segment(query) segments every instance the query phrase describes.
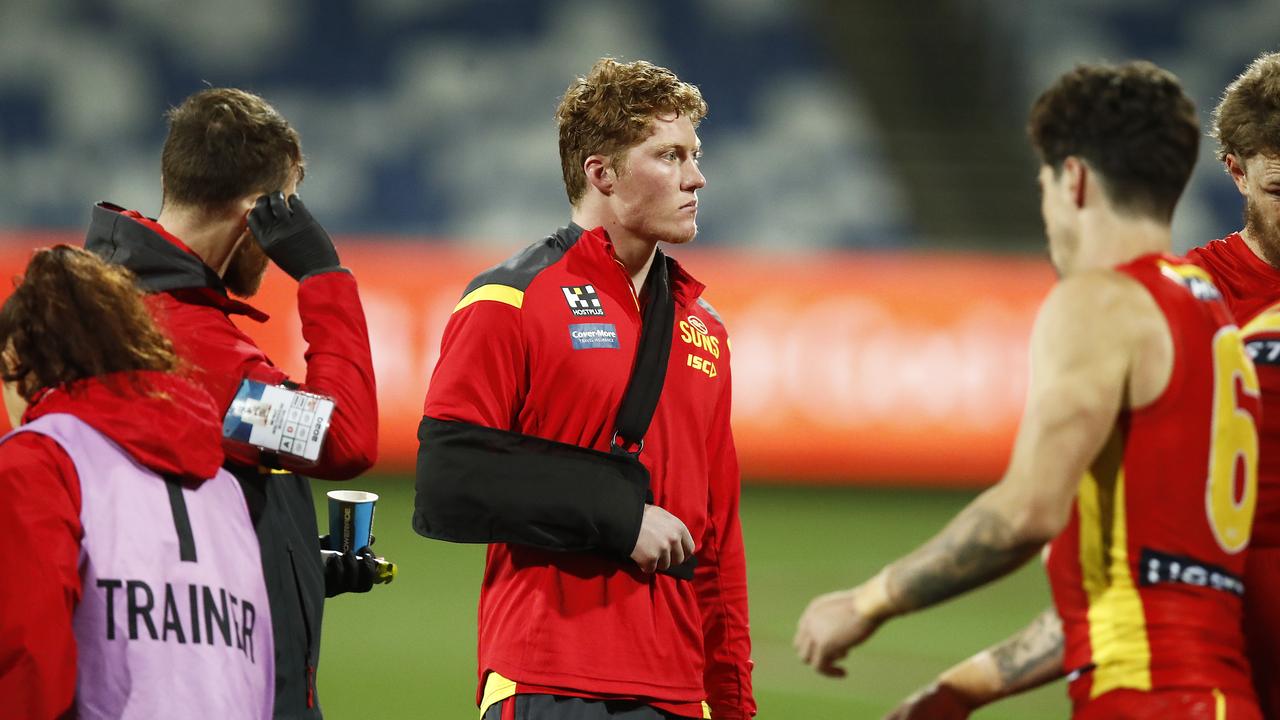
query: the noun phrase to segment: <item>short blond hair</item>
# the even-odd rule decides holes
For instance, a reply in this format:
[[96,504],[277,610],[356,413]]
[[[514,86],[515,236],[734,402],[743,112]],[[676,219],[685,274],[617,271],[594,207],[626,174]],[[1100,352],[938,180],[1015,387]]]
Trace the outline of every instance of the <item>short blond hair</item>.
[[578,78],[567,89],[556,111],[559,134],[559,147],[565,186],[570,202],[576,205],[586,193],[585,159],[598,153],[608,156],[615,170],[621,171],[625,151],[645,140],[652,132],[653,117],[671,115],[688,117],[696,127],[707,112],[707,106],[696,86],[682,81],[670,70],[645,61],[622,63],[608,56],[597,61],[586,76]]
[[1280,154],[1280,53],[1273,52],[1261,55],[1252,62],[1247,69],[1228,86],[1213,114],[1213,137],[1218,141],[1218,158],[1223,161],[1229,153],[1243,160],[1260,153]]

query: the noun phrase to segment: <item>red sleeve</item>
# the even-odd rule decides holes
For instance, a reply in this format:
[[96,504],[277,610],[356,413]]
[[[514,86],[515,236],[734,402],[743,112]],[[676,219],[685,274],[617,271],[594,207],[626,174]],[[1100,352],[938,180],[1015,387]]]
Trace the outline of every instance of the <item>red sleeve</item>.
[[[316,465],[285,463],[287,468],[312,477],[333,480],[350,479],[370,468],[376,460],[378,423],[376,394],[367,328],[354,277],[350,273],[334,271],[308,277],[298,287],[298,307],[306,350],[307,378],[300,388],[335,399],[335,407],[324,448]],[[242,379],[247,377],[276,385],[289,379],[222,310],[206,305],[187,303],[163,293],[151,297],[152,309],[174,341],[181,356],[197,366],[199,377],[221,411],[228,408]],[[243,463],[258,464],[258,456],[240,446],[226,445],[227,457]]]
[[372,467],[377,457],[378,416],[375,380],[367,325],[355,278],[350,272],[336,271],[312,276],[299,283],[298,304],[303,336],[309,347],[304,355],[307,371],[302,389],[333,398],[336,403],[327,438],[317,466],[285,466],[308,476],[331,480],[351,479]]
[[0,576],[0,698],[4,698],[5,709],[16,717],[59,717],[73,705],[76,680],[76,648],[71,618],[82,594],[78,566],[82,529],[79,518],[80,496],[78,480],[72,460],[52,439],[33,433],[19,433],[0,446],[0,523],[14,552]]
[[752,689],[751,644],[749,630],[745,555],[739,514],[740,494],[740,474],[730,423],[731,376],[726,371],[723,393],[715,412],[712,429],[706,441],[710,473],[709,523],[701,545],[694,580],[702,616],[705,660],[704,687],[715,720],[738,720],[752,716],[757,712]]
[[424,415],[440,420],[470,423],[502,430],[513,430],[518,412],[527,391],[526,363],[520,309],[500,301],[481,300],[470,304],[454,312],[444,331],[440,357],[432,376],[424,407]]

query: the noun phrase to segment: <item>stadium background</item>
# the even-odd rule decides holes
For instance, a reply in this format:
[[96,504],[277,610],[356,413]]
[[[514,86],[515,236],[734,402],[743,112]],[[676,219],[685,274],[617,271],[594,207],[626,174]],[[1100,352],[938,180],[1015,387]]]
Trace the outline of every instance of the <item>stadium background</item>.
[[[1273,48],[1280,7],[1265,0],[1130,0],[927,0],[906,6],[886,0],[656,0],[644,4],[603,0],[231,0],[199,4],[157,0],[0,0],[0,272],[13,276],[32,246],[79,239],[91,203],[104,198],[155,215],[163,110],[206,84],[242,86],[265,95],[301,131],[309,167],[303,192],[361,281],[375,347],[382,416],[382,460],[372,474],[349,485],[379,492],[378,549],[402,566],[395,584],[328,604],[320,685],[331,718],[473,718],[475,606],[483,549],[423,542],[408,529],[414,429],[443,323],[468,276],[566,221],[552,113],[565,84],[600,55],[651,59],[701,86],[712,110],[699,131],[707,152],[699,241],[679,255],[707,284],[734,340],[735,424],[747,483],[743,501],[761,718],[875,718],[951,662],[1021,626],[1049,601],[1038,566],[941,609],[893,623],[851,656],[846,681],[822,680],[796,662],[789,646],[795,620],[812,595],[857,581],[926,538],[1003,468],[1025,387],[1025,338],[1036,305],[1053,279],[1043,256],[1032,158],[1021,133],[1027,107],[1039,88],[1076,62],[1146,57],[1177,72],[1199,104],[1204,124],[1221,88],[1258,52]],[[1175,219],[1175,243],[1182,250],[1239,227],[1239,203],[1206,141],[1194,181]],[[273,269],[260,302],[274,320],[248,329],[290,371],[302,371],[291,283]],[[1064,717],[1068,706],[1060,683],[978,714],[979,719]]]

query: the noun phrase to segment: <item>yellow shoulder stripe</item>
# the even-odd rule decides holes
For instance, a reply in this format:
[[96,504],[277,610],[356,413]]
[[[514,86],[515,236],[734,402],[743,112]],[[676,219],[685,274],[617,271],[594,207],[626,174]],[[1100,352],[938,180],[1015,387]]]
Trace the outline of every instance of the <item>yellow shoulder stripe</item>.
[[1275,305],[1272,305],[1249,321],[1242,330],[1242,335],[1246,338],[1254,334],[1262,332],[1273,332],[1280,331],[1280,302]]
[[487,284],[479,287],[464,296],[454,308],[454,313],[475,302],[484,301],[494,301],[504,303],[517,308],[522,306],[524,292],[508,286],[496,284]]

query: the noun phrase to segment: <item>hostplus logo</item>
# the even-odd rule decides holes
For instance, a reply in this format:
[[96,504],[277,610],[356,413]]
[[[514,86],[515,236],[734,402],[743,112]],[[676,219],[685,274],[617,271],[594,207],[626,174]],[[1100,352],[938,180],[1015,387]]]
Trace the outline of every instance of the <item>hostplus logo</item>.
[[592,285],[570,286],[561,288],[571,311],[575,316],[601,316],[605,315],[602,305],[597,293]]

